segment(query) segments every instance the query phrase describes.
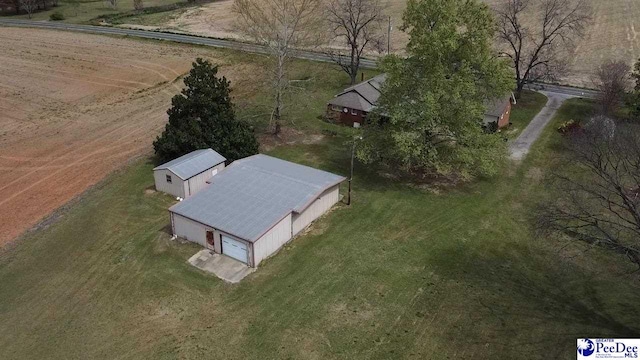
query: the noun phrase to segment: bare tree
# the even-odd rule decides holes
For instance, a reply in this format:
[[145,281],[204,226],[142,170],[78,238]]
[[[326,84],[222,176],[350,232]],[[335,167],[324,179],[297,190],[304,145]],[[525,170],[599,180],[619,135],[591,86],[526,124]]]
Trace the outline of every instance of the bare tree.
[[538,227],[543,230],[563,233],[573,240],[584,241],[627,256],[631,262],[640,266],[640,129],[635,125],[629,125],[613,130],[605,122],[601,124],[597,122],[587,128],[583,134],[572,137],[569,146],[571,155],[562,173],[554,175],[554,181],[557,197],[552,201],[542,206],[538,216]]
[[322,0],[234,0],[233,11],[238,15],[236,25],[240,32],[257,43],[265,46],[267,53],[273,64],[271,74],[274,103],[271,115],[271,125],[274,134],[279,135],[284,104],[284,95],[288,88],[287,66],[296,49],[314,47],[318,45],[321,37],[320,28],[322,21]]
[[137,11],[142,11],[144,8],[144,4],[143,0],[135,0],[133,1],[134,9]]
[[374,50],[381,52],[385,37],[382,30],[383,14],[384,8],[380,0],[329,0],[326,9],[326,17],[332,32],[333,40],[338,40],[338,46],[346,45],[347,51],[338,48],[334,48],[332,43],[326,53],[350,76],[351,84],[355,84],[360,66],[360,60],[365,50]]
[[631,68],[626,62],[618,60],[618,61],[609,60],[599,66],[594,75],[593,82],[595,87],[599,90],[598,99],[603,114],[608,115],[613,115],[625,99],[627,91],[631,89]]
[[584,35],[584,31],[591,18],[591,9],[586,0],[505,0],[496,9],[498,28],[498,36],[505,48],[501,55],[509,58],[513,62],[516,78],[518,95],[523,89],[525,84],[545,79],[550,80],[556,79],[566,68],[567,56],[574,47],[574,41]]
[[116,9],[118,5],[118,0],[105,0],[106,4],[114,9]]
[[32,18],[32,14],[36,11],[39,5],[37,0],[19,0],[20,2],[20,7],[26,11],[28,15],[28,18],[30,19]]

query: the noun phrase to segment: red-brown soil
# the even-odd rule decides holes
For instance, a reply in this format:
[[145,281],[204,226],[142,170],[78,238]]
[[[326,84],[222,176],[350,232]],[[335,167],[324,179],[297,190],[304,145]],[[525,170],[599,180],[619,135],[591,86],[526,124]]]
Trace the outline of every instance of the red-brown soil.
[[151,143],[164,126],[171,97],[179,92],[182,82],[176,79],[189,70],[191,63],[196,56],[215,57],[217,53],[205,49],[176,45],[57,31],[9,28],[0,28],[0,161],[0,247],[37,223],[49,213],[76,196],[134,157],[151,152]]

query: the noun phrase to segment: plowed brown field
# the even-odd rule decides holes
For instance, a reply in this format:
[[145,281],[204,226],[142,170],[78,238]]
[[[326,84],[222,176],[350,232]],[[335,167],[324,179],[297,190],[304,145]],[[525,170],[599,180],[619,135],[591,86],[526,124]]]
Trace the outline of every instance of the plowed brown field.
[[29,29],[0,28],[0,195],[0,247],[37,223],[46,215],[79,194],[134,157],[151,151],[151,143],[167,121],[166,112],[172,96],[179,92],[182,82],[174,80],[189,70],[191,63],[196,56],[216,57],[218,53],[200,48],[66,32]]

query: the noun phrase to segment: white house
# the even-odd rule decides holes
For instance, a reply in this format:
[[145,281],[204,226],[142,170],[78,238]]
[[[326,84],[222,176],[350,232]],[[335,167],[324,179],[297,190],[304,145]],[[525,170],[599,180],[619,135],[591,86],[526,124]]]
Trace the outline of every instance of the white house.
[[153,169],[156,189],[163,192],[179,197],[184,198],[190,197],[208,185],[207,183],[211,178],[224,169],[226,160],[223,156],[211,149],[203,149],[194,151],[157,167]]
[[195,195],[169,208],[173,234],[196,243],[242,262],[251,267],[257,267],[261,261],[278,251],[281,247],[339,201],[339,186],[346,178],[331,173],[263,155],[256,155],[234,162],[216,176],[210,180],[211,184]]

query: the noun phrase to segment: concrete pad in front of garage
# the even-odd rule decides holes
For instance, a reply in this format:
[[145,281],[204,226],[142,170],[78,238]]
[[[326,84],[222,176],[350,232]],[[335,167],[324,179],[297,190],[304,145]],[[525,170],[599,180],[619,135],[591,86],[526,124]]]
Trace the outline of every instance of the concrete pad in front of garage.
[[234,284],[239,282],[254,271],[254,269],[242,263],[227,256],[215,253],[211,250],[203,249],[191,257],[188,261],[190,264],[202,270],[213,274],[225,281]]

